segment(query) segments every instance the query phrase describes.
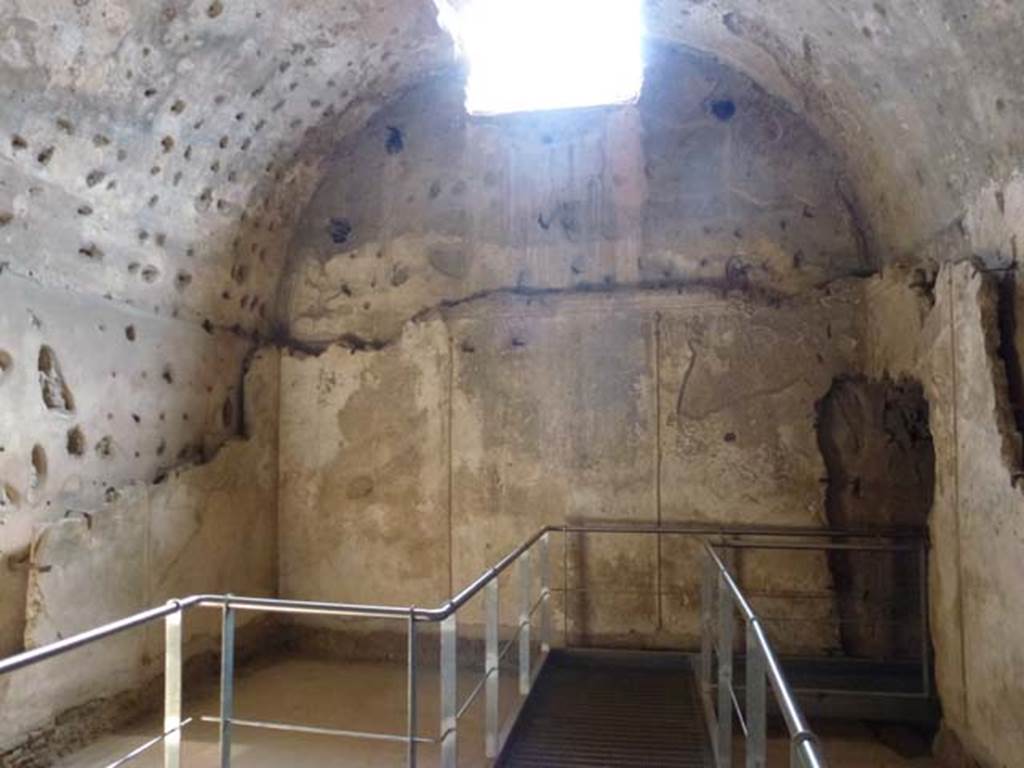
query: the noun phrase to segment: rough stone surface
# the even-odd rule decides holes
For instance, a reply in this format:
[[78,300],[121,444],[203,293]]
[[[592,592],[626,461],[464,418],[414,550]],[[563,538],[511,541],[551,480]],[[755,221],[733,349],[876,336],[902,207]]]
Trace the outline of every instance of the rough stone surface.
[[[461,83],[450,74],[411,89],[341,144],[299,225],[280,307],[290,335],[304,342],[332,342],[347,333],[374,340],[394,339],[407,319],[430,306],[509,288],[525,291],[705,283],[791,293],[872,267],[844,192],[846,183],[834,155],[801,118],[744,77],[707,58],[660,47],[654,50],[648,85],[638,106],[478,120],[465,115]],[[717,99],[731,99],[737,111],[727,122],[716,117],[709,106]],[[401,152],[388,151],[388,136],[395,129],[404,137]]]
[[[176,598],[203,592],[273,595],[276,590],[276,542],[278,353],[266,350],[253,358],[246,380],[248,438],[229,441],[209,464],[173,471],[157,485],[140,484],[123,487],[103,507],[35,528],[29,563],[26,644],[33,648]],[[0,755],[33,728],[51,728],[60,712],[135,688],[162,670],[163,626],[158,622],[108,641],[0,678],[0,706],[6,714],[0,723]],[[185,623],[188,654],[206,649],[219,630],[219,616],[202,610],[191,613]]]
[[[837,380],[819,406],[818,437],[828,476],[825,504],[829,525],[841,529],[925,529],[928,524],[935,484],[935,455],[929,424],[929,409],[920,383],[908,381],[874,380],[862,376]],[[835,578],[841,618],[843,646],[848,655],[880,659],[920,659],[924,627],[921,621],[922,577],[926,577],[926,562],[917,552],[837,551],[830,553],[830,564]]]
[[[319,356],[284,358],[281,488],[282,594],[292,597],[328,596],[344,600],[431,604],[469,582],[544,523],[682,520],[808,525],[823,524],[822,460],[816,444],[815,402],[827,392],[833,378],[853,368],[857,344],[852,334],[859,293],[853,284],[774,305],[702,291],[495,297],[468,302],[407,326],[397,341],[383,351],[353,353],[335,345]],[[570,584],[595,590],[570,605],[570,630],[590,640],[638,645],[691,644],[696,640],[696,549],[665,540],[660,561],[656,541],[594,538],[569,544]],[[744,563],[745,576],[760,587],[803,587],[818,594],[830,588],[827,564],[819,554],[795,569],[754,557]],[[805,634],[809,648],[835,644],[833,616],[826,602],[824,635]],[[504,590],[504,616],[512,616],[515,591]],[[553,580],[561,584],[561,558],[552,556]],[[722,484],[722,476],[740,476],[743,482]]]
[[[1022,339],[1001,339],[1000,288],[996,277],[980,270],[977,264],[963,263],[943,268],[934,284],[934,305],[904,350],[913,352],[909,356],[889,355],[874,360],[873,374],[912,375],[921,380],[928,400],[935,451],[935,495],[930,520],[932,547],[930,583],[931,619],[937,679],[946,726],[960,744],[984,766],[1012,765],[1024,747],[1019,729],[1012,725],[1024,718],[1024,666],[1019,639],[1024,631],[1024,598],[1018,586],[1024,541],[1019,455],[1006,449],[1019,443],[1009,380],[1021,374],[998,353],[1007,343],[1016,348]],[[886,281],[900,282],[900,277],[878,278],[869,290],[869,313],[879,325],[891,320],[892,296],[905,289],[885,286]],[[1011,283],[1011,305],[1021,305],[1021,292]],[[906,302],[896,303],[898,316],[904,313]]]

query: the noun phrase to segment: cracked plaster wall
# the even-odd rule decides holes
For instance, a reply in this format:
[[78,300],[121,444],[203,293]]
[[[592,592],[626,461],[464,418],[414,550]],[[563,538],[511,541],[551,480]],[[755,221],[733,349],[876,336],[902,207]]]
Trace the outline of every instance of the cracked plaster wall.
[[[918,275],[894,270],[867,285],[866,337],[866,370],[872,375],[912,376],[922,382],[928,402],[935,449],[935,491],[930,523],[932,546],[930,569],[931,620],[937,683],[943,707],[944,724],[983,766],[1013,766],[1024,746],[1018,724],[1024,717],[1024,660],[1020,641],[1024,634],[1024,594],[1020,589],[1021,563],[1024,558],[1024,498],[1019,484],[1021,435],[1016,431],[1006,365],[1000,355],[999,276],[982,270],[980,262],[964,262],[943,268],[924,291]],[[1011,274],[1012,299],[1020,308],[1023,293]],[[898,336],[887,331],[896,326],[903,330]],[[1014,345],[1024,342],[1019,330]]]
[[[61,521],[34,527],[30,554],[24,565],[28,594],[24,636],[27,647],[37,647],[182,596],[207,592],[273,596],[277,588],[277,485],[279,353],[275,350],[262,350],[251,359],[246,378],[246,438],[231,438],[207,464],[172,470],[157,485],[141,482],[120,486],[92,509],[67,515]],[[110,724],[89,715],[88,705],[137,688],[162,674],[164,633],[161,621],[118,637],[0,678],[0,764],[45,766],[54,756],[79,746]],[[200,609],[186,615],[184,638],[187,657],[216,646],[219,636],[219,613]],[[124,722],[136,714],[141,702],[131,701],[113,716]],[[81,722],[60,713],[84,707]]]
[[[817,446],[815,403],[836,376],[856,368],[858,345],[854,331],[859,295],[854,282],[773,305],[702,291],[488,298],[407,324],[396,342],[381,351],[351,352],[336,344],[318,356],[291,354],[282,361],[281,590],[288,597],[435,605],[460,588],[543,524],[554,522],[689,520],[795,525],[824,525],[821,482],[825,469]],[[664,540],[660,557],[654,540],[597,539],[570,548],[570,579],[601,591],[570,606],[570,631],[599,642],[660,646],[696,641],[696,585],[693,544]],[[763,556],[744,561],[744,578],[755,588],[815,592],[829,589],[828,565],[818,555],[792,560]],[[803,633],[804,649],[836,646],[832,615],[826,602],[823,628]],[[513,616],[514,590],[507,582],[504,616]],[[561,584],[561,557],[554,557],[554,581]]]
[[[857,342],[850,332],[856,308],[856,284],[843,279],[872,269],[853,202],[836,158],[803,120],[748,79],[704,55],[655,45],[645,94],[637,106],[474,121],[463,114],[460,79],[447,75],[411,89],[340,145],[298,228],[280,300],[289,335],[304,349],[326,352],[285,356],[283,367],[281,499],[281,593],[293,597],[438,604],[543,523],[568,520],[698,520],[778,524],[821,524],[823,467],[815,436],[815,405],[835,377],[853,369]],[[610,593],[570,605],[572,631],[606,642],[663,645],[696,638],[692,546],[592,541],[572,553],[573,572]],[[744,564],[751,584],[821,592],[830,588],[825,560],[811,557],[790,569],[763,555]],[[836,638],[827,601],[824,630],[804,633],[807,647],[835,647]],[[609,579],[645,595],[614,594]]]
[[405,320],[430,307],[505,289],[528,291],[649,287],[702,283],[787,295],[847,275],[869,272],[872,268],[845,178],[835,156],[801,118],[743,76],[706,57],[662,46],[651,48],[649,76],[639,105],[613,109],[481,119],[465,116],[461,80],[451,74],[416,86],[376,115],[363,130],[342,142],[297,229],[280,303],[289,336],[304,343],[324,344],[348,334],[381,343],[396,337]]
[[44,288],[28,280],[5,275],[0,276],[0,346],[4,361],[0,381],[0,603],[0,654],[13,653],[23,645],[27,556],[35,527],[78,513],[101,514],[106,502],[116,498],[120,487],[134,481],[149,482],[172,468],[210,457],[223,442],[238,433],[241,413],[241,368],[251,343],[223,330],[208,333],[198,326],[94,301],[79,295]]

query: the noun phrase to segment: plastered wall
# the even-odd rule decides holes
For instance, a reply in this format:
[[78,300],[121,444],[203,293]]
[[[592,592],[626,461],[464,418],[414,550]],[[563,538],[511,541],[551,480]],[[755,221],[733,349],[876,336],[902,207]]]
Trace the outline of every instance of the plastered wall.
[[[439,604],[545,523],[691,521],[804,525],[824,524],[820,478],[825,474],[815,432],[815,403],[836,375],[853,368],[858,346],[853,330],[859,298],[853,284],[828,296],[812,295],[771,307],[703,292],[489,299],[408,324],[397,342],[380,351],[352,352],[336,345],[317,356],[292,354],[282,359],[281,592],[289,597],[429,605]],[[570,541],[570,579],[595,591],[571,606],[568,629],[596,642],[676,646],[696,640],[697,559],[691,543],[647,539]],[[829,578],[824,558],[816,556],[788,562],[751,562],[748,579],[762,587],[826,590]],[[804,636],[805,648],[835,647],[829,621]],[[553,558],[555,578],[561,579],[561,555]],[[515,603],[510,581],[505,611]]]
[[0,602],[0,649],[5,655],[24,647],[25,591],[30,570],[29,550],[36,527],[66,518],[96,515],[108,504],[118,502],[122,486],[133,481],[151,482],[172,468],[207,459],[241,428],[242,364],[252,342],[225,331],[206,332],[200,326],[119,307],[3,274],[0,278],[0,354],[3,360],[0,376]]
[[[929,401],[936,456],[936,484],[930,524],[933,545],[930,578],[932,634],[936,655],[936,673],[945,721],[970,753],[987,766],[1013,766],[1024,744],[1016,724],[1024,717],[1024,667],[1020,639],[1024,634],[1020,581],[1024,541],[1024,517],[1019,479],[1022,464],[1021,436],[1013,415],[1019,405],[1008,382],[1019,375],[1019,360],[1000,351],[1019,348],[1021,333],[1006,323],[1006,314],[1018,315],[1022,295],[1013,277],[985,271],[980,263],[965,262],[944,268],[935,276],[933,288],[923,294],[913,274],[893,274],[872,281],[869,288],[868,334],[879,341],[870,345],[869,370],[919,377]],[[897,326],[901,333],[884,342]]]
[[[277,432],[279,364],[277,351],[265,349],[250,359],[244,386],[246,414],[244,435],[230,438],[206,464],[173,469],[157,482],[119,485],[94,507],[32,526],[29,554],[22,566],[28,594],[21,592],[25,645],[34,648],[160,604],[168,599],[207,592],[273,596],[277,582]],[[163,674],[163,623],[157,622],[88,648],[0,677],[0,759],[13,765],[43,765],[87,742],[104,729],[128,722],[154,701],[131,695]],[[185,622],[186,654],[190,656],[216,645],[220,618],[212,611],[193,611]]]
[[[816,404],[837,377],[856,369],[859,350],[853,322],[860,308],[856,276],[872,269],[836,158],[801,119],[745,78],[705,57],[657,47],[644,96],[636,107],[478,120],[465,117],[458,80],[442,77],[411,90],[340,145],[293,241],[289,274],[280,295],[294,349],[282,360],[281,591],[291,597],[436,605],[543,524],[558,521],[694,520],[803,525],[823,524],[823,463],[816,438]],[[663,645],[696,638],[696,579],[692,544],[651,541],[574,541],[570,577],[591,582],[595,593],[570,605],[570,630],[606,642]],[[748,565],[751,582],[820,591],[830,584],[825,559],[807,558],[798,569],[767,560]],[[803,635],[807,648],[835,647],[834,623]]]
[[[824,376],[795,348],[796,368],[760,356],[777,336],[746,337],[743,307],[772,308],[786,297],[825,301],[828,282],[907,258],[922,268],[860,313],[864,372],[919,377],[929,397],[937,448],[934,584],[943,700],[954,731],[991,765],[1011,764],[1020,750],[995,693],[1013,703],[1022,688],[1013,622],[1014,556],[1013,432],[987,407],[992,354],[973,342],[984,322],[956,337],[953,372],[940,377],[918,348],[942,349],[937,313],[920,305],[938,263],[977,254],[988,267],[1013,265],[1021,234],[1019,6],[999,0],[889,3],[650,0],[647,24],[653,36],[710,52],[717,60],[655,50],[650,87],[639,107],[550,121],[468,122],[452,83],[409,88],[451,64],[451,46],[435,24],[430,2],[170,2],[11,0],[0,5],[0,555],[0,650],[6,652],[53,626],[26,613],[35,526],[96,524],[96,531],[136,531],[97,519],[131,481],[151,481],[213,450],[236,432],[238,389],[249,338],[280,330],[289,347],[283,381],[348,415],[332,434],[305,405],[291,417],[326,436],[317,461],[281,462],[282,489],[291,471],[330,470],[353,486],[290,488],[280,499],[305,511],[308,537],[322,524],[354,532],[332,503],[322,512],[318,494],[359,504],[388,522],[369,550],[400,541],[404,526],[384,510],[414,498],[422,536],[431,531],[465,439],[469,470],[480,472],[478,431],[509,464],[490,466],[486,502],[516,504],[547,472],[519,476],[521,443],[515,430],[468,427],[500,405],[529,437],[586,434],[568,447],[552,439],[553,458],[599,491],[559,500],[559,508],[592,509],[614,479],[630,510],[647,509],[653,473],[657,511],[733,504],[809,520],[811,462],[803,426],[794,433],[764,402],[778,396],[802,415]],[[706,330],[659,308],[616,309],[605,327],[568,330],[527,303],[506,326],[435,309],[495,292],[545,293],[665,291],[697,283],[726,308]],[[635,431],[614,432],[605,421],[549,425],[543,415],[573,404],[620,399],[628,381],[651,380],[656,384],[630,391]],[[457,580],[455,537],[448,543],[449,583],[405,557],[389,562],[430,597]],[[617,375],[579,389],[548,371],[589,355]],[[422,467],[380,505],[365,478],[380,464]],[[740,490],[777,470],[796,505]],[[456,331],[478,335],[492,359],[470,366],[473,353],[453,346]],[[349,452],[365,428],[379,447],[350,457],[330,442],[340,437]],[[747,482],[723,489],[711,484],[718,467],[741,474]],[[591,445],[613,445],[615,462],[587,464]],[[800,446],[795,464],[776,461],[764,446]],[[334,577],[333,552],[307,569],[317,579]],[[600,298],[551,296],[544,300],[594,302],[590,315],[605,320]],[[669,407],[692,363],[689,401]],[[502,390],[519,363],[536,378]],[[706,354],[701,333],[733,337]],[[420,382],[415,390],[392,383],[391,368]],[[763,325],[803,334],[803,323],[779,320]],[[308,452],[308,439],[291,430],[289,450]],[[761,375],[777,383],[783,395],[751,385]],[[560,393],[530,409],[530,391]],[[646,458],[654,402],[654,469]],[[955,568],[946,559],[954,541],[965,545]],[[963,403],[946,379],[969,382]],[[445,364],[448,372],[451,414],[443,412]],[[443,561],[445,543],[429,534],[430,549]],[[362,129],[369,116],[398,94],[399,100]],[[483,375],[503,402],[488,401]],[[599,331],[625,351],[609,353]],[[967,439],[968,459],[951,449]],[[831,371],[847,369],[822,353]]]
[[767,295],[786,295],[872,268],[838,160],[802,119],[746,78],[707,58],[660,46],[652,49],[650,75],[638,106],[483,119],[466,117],[460,80],[450,74],[417,86],[376,115],[363,129],[338,144],[323,180],[297,227],[279,303],[290,339],[313,346],[345,340],[371,346],[395,338],[407,319],[439,305],[502,290],[557,291],[705,284],[741,289],[755,287]]

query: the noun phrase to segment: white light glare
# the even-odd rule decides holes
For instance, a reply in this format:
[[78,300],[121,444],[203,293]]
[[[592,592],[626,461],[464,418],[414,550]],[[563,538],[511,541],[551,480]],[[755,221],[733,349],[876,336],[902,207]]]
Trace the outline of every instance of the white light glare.
[[466,107],[471,114],[493,114],[593,106],[631,102],[639,96],[643,78],[643,0],[464,0],[457,11],[444,0],[438,0],[441,23],[451,31],[469,64]]

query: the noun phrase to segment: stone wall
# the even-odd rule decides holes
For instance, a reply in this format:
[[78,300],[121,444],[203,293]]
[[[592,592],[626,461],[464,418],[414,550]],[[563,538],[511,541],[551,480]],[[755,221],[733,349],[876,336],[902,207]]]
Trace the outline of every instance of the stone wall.
[[[277,533],[276,529],[279,359],[277,351],[265,350],[251,358],[245,382],[245,436],[230,440],[205,464],[172,470],[156,482],[112,486],[103,503],[33,527],[30,556],[24,566],[29,581],[25,643],[32,648],[160,604],[169,599],[204,592],[273,596],[277,587]],[[103,728],[115,714],[123,721],[155,701],[124,696],[163,674],[163,624],[158,622],[52,660],[0,678],[0,760],[24,753],[23,738],[34,741],[29,753],[44,756],[74,748]],[[187,656],[207,651],[218,638],[219,615],[207,609],[190,612],[184,625]],[[107,704],[122,700],[123,707]]]
[[[374,444],[401,446],[396,463],[429,451],[442,479],[399,488],[389,505],[412,493],[431,531],[447,462],[453,479],[459,423],[475,416],[471,387],[502,364],[496,357],[475,371],[449,339],[476,322],[450,315],[450,327],[404,331],[410,316],[490,292],[624,292],[703,285],[717,291],[740,290],[758,308],[851,274],[912,257],[920,272],[871,285],[860,337],[866,375],[917,378],[925,389],[936,442],[934,607],[941,685],[950,725],[995,766],[1019,755],[1011,722],[1021,692],[1015,598],[1002,576],[1015,559],[1020,412],[1008,304],[985,280],[957,272],[935,287],[929,263],[977,254],[988,268],[1015,265],[1024,219],[1020,82],[1022,5],[999,0],[914,2],[651,0],[645,4],[651,36],[693,49],[672,52],[655,43],[648,89],[639,107],[530,119],[466,121],[453,83],[403,89],[449,67],[451,48],[427,3],[402,0],[375,3],[210,1],[11,0],[0,5],[0,654],[16,650],[24,641],[33,527],[68,519],[68,532],[122,530],[99,514],[128,481],[149,481],[214,450],[235,432],[245,335],[266,335],[279,320],[289,343],[323,358],[289,361],[299,392],[313,392],[305,366],[381,382],[411,370],[431,387],[396,406],[383,397]],[[689,347],[701,330],[656,309],[605,329],[619,343],[655,335],[656,393],[630,399],[639,432],[611,438],[604,423],[581,424],[574,455],[587,455],[587,442],[614,443],[622,458],[649,439],[651,401],[656,405],[654,470],[575,467],[581,482],[620,483],[630,509],[647,509],[649,473],[658,477],[655,509],[669,516],[687,488],[703,488],[690,505],[739,504],[804,520],[810,511],[742,490],[770,470],[793,480],[785,461],[769,467],[770,450],[740,445],[746,433],[723,422],[760,417],[760,389],[716,411],[713,389],[750,354],[738,341],[699,355]],[[448,362],[449,391],[468,393],[447,419],[432,399]],[[618,375],[564,399],[563,404],[620,393],[627,373]],[[369,451],[349,493],[376,515],[365,475],[380,457]],[[426,443],[409,442],[401,423],[419,408],[430,435]],[[695,402],[662,412],[678,380],[695,384]],[[550,366],[572,358],[574,332],[559,327]],[[527,396],[515,402],[525,435],[539,434]],[[420,334],[435,358],[410,362],[407,338]],[[748,482],[721,488],[711,482],[720,467],[741,473]],[[772,380],[793,391],[778,361],[755,358]],[[581,331],[604,371],[620,359]],[[415,572],[418,595],[448,588],[441,579]],[[724,432],[721,445],[686,424],[687,418]],[[341,410],[352,382],[323,400]],[[809,499],[805,462],[793,487]],[[522,333],[550,322],[524,313]],[[404,96],[355,134],[380,104]],[[499,347],[502,331],[472,328]],[[300,410],[296,421],[321,428],[315,414]],[[345,360],[335,342],[368,356]],[[524,359],[525,368],[547,375],[546,363]],[[517,353],[532,355],[539,340],[529,337]],[[728,393],[748,387],[731,372]],[[352,420],[336,426],[354,444]],[[642,371],[630,344],[629,372]]]
[[252,342],[226,331],[208,332],[196,324],[156,316],[59,290],[42,288],[30,281],[3,274],[0,281],[0,495],[0,656],[14,652],[23,646],[25,593],[30,567],[28,555],[34,527],[69,517],[99,516],[107,503],[116,501],[121,487],[132,482],[150,482],[175,468],[208,458],[241,428],[241,369]]
[[[340,143],[298,229],[279,302],[295,352],[283,360],[281,500],[282,595],[433,605],[470,580],[540,525],[556,521],[699,520],[779,524],[821,524],[824,468],[815,438],[815,406],[836,376],[855,370],[856,288],[843,279],[873,269],[852,198],[835,157],[800,117],[746,78],[710,58],[652,45],[650,75],[638,106],[472,120],[464,114],[460,79],[449,76],[415,86]],[[671,542],[592,541],[572,549],[571,567],[601,591],[571,605],[576,630],[607,642],[662,644],[695,637],[693,547]],[[829,581],[824,559],[807,558],[803,576],[787,568],[780,580],[820,589]],[[751,560],[745,568],[753,581],[771,580],[772,562]],[[609,594],[610,581],[645,595]],[[833,633],[810,643],[834,644]]]
[[371,345],[394,339],[408,319],[433,307],[496,291],[600,290],[704,284],[733,289],[755,287],[766,295],[788,295],[872,268],[836,157],[799,116],[744,77],[710,59],[670,48],[653,48],[650,75],[638,106],[482,119],[466,117],[460,79],[450,75],[417,85],[376,115],[365,128],[341,141],[296,231],[279,302],[288,337],[304,344],[321,345],[345,339]]
[[[818,426],[819,444],[828,472],[825,506],[829,526],[838,529],[927,529],[934,490],[934,447],[929,424],[929,408],[919,381],[876,379],[858,376],[838,379],[820,404]],[[922,588],[926,583],[926,561],[912,552],[833,551],[829,556],[841,615],[844,652],[849,655],[884,660],[921,658],[925,628],[921,620]]]
[[[437,606],[542,525],[561,522],[674,521],[824,525],[822,478],[826,471],[817,445],[815,404],[837,376],[855,369],[858,351],[854,329],[859,297],[855,283],[773,305],[699,290],[480,299],[409,323],[396,341],[379,351],[354,352],[337,345],[318,355],[291,354],[282,358],[281,589],[283,597]],[[587,640],[638,646],[695,642],[696,558],[689,542],[599,538],[569,544],[570,583],[596,590],[571,605],[569,631]],[[827,590],[830,577],[822,555],[788,564],[751,561],[744,576],[761,587]],[[835,646],[828,621],[822,635],[804,635],[809,647]],[[561,585],[561,542],[557,540],[552,578]],[[512,616],[514,590],[508,581],[504,616]]]
[[1009,281],[1009,301],[1000,301],[1000,276],[983,271],[979,265],[965,262],[943,268],[936,277],[921,282],[921,275],[893,273],[871,281],[868,291],[867,336],[884,341],[868,346],[867,369],[875,375],[912,376],[921,380],[929,403],[935,450],[935,493],[931,520],[932,553],[930,583],[932,636],[936,657],[936,675],[946,726],[985,766],[1014,765],[1024,747],[1018,723],[1024,719],[1024,657],[1020,640],[1024,635],[1024,596],[1020,589],[1021,563],[1024,558],[1024,498],[1020,488],[1021,446],[1009,381],[1021,374],[1013,357],[999,354],[1024,342],[1018,328],[1013,338],[1004,338],[1003,331],[1015,327],[999,314],[1016,314],[1023,295],[1012,275],[1001,278]]

